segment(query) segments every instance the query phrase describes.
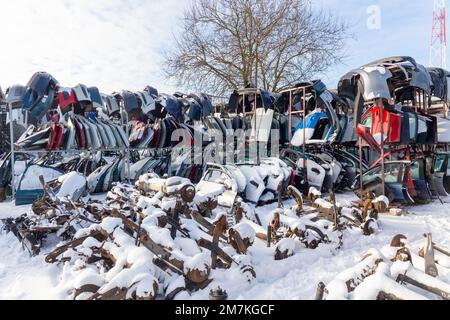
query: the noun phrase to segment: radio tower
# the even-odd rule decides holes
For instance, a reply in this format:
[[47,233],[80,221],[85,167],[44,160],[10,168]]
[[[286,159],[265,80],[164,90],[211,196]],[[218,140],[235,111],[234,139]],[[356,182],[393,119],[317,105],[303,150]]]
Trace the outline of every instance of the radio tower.
[[447,66],[446,60],[447,54],[447,48],[446,25],[446,17],[445,0],[434,0],[434,9],[433,16],[432,33],[430,51],[430,66],[435,67],[446,68]]

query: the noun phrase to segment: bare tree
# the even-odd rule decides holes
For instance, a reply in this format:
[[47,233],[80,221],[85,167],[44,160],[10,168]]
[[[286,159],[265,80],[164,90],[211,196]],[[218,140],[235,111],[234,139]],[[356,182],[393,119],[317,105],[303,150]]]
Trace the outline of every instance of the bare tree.
[[173,51],[166,54],[166,72],[169,78],[175,79],[183,86],[216,94],[223,94],[247,84],[251,83],[267,90],[275,91],[304,80],[323,72],[343,58],[344,41],[348,38],[346,23],[328,13],[314,9],[309,0],[194,0],[193,4],[186,10],[183,27],[183,33],[177,37]]

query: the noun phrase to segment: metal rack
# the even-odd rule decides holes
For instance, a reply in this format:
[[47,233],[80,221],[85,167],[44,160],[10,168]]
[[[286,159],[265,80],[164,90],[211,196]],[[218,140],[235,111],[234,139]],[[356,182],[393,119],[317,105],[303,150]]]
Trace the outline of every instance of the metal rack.
[[[288,93],[289,95],[288,116],[289,126],[289,146],[292,147],[293,129],[293,116],[301,116],[303,123],[303,139],[302,143],[303,155],[303,167],[305,176],[307,179],[307,173],[308,165],[307,167],[306,148],[306,103],[305,99],[307,94],[312,92],[312,87],[313,89],[312,83],[304,86],[298,87],[289,88],[284,90],[279,93],[283,94]],[[302,98],[300,102],[302,106],[302,110],[294,111],[293,108],[293,94],[300,91],[302,94]]]
[[[131,152],[136,151],[148,151],[151,156],[157,157],[159,151],[146,148],[132,148],[129,146],[125,148],[111,148],[113,149],[104,148],[92,150],[93,149],[73,150],[25,150],[16,150],[15,148],[13,132],[12,105],[8,104],[8,108],[10,116],[10,141],[11,163],[11,169],[12,175],[11,182],[12,198],[15,199],[16,197],[15,180],[15,155],[18,154],[63,154],[80,154],[85,153],[106,152],[122,152],[126,154],[127,172],[128,182],[130,178],[131,164],[130,160]],[[129,120],[126,112],[121,107],[121,125],[126,127],[126,133],[128,137],[130,135]],[[161,154],[165,154],[167,151],[167,149],[160,149]]]
[[[242,98],[243,104],[243,108],[242,112],[244,119],[243,125],[245,130],[249,130],[246,126],[245,117],[249,116],[253,116],[255,135],[253,142],[256,144],[257,152],[257,161],[256,165],[260,165],[261,160],[259,150],[259,142],[257,138],[258,132],[257,112],[256,114],[257,106],[257,96],[262,94],[261,93],[260,89],[254,88],[244,88],[246,89],[241,89],[237,92]],[[254,102],[252,106],[252,111],[247,112],[246,109],[247,109],[246,100],[246,96],[251,96],[252,94],[254,97]],[[252,141],[252,137],[250,137],[249,142]]]

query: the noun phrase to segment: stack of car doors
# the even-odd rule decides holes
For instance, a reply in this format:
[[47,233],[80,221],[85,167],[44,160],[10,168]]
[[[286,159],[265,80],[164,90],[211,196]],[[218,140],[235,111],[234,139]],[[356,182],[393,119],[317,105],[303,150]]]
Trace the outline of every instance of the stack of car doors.
[[[359,159],[355,156],[343,150],[337,151],[325,150],[322,152],[314,154],[309,152],[304,153],[298,149],[289,148],[281,150],[280,159],[286,163],[291,168],[295,174],[293,179],[292,184],[306,195],[309,191],[309,187],[313,187],[328,194],[329,190],[337,191],[343,191],[352,189],[355,177],[359,174]],[[367,164],[363,161],[363,168],[367,168]]]
[[[407,147],[391,152],[385,154],[384,172],[381,158],[374,162],[367,171],[363,174],[362,181],[363,191],[371,191],[378,196],[383,194],[387,196],[392,203],[398,203],[406,205],[419,204],[427,204],[435,198],[447,196],[445,184],[445,177],[447,173],[446,167],[448,163],[446,154],[442,153],[435,155],[431,153],[421,153],[412,154],[410,148]],[[355,191],[359,194],[360,190],[360,175],[355,179],[354,186]],[[384,193],[382,187],[382,183],[383,171],[385,180],[384,182],[385,188]],[[398,159],[396,160],[387,160],[389,159]]]
[[433,178],[434,182],[431,185],[431,187],[435,193],[442,197],[447,197],[450,193],[450,153],[446,152],[439,152],[434,155],[434,171]]
[[122,126],[113,123],[113,122],[101,119],[94,116],[87,118],[80,115],[70,114],[66,114],[56,121],[37,127],[32,125],[27,130],[16,142],[16,146],[18,150],[40,151],[44,150],[55,151],[86,150],[106,150],[121,149],[125,150],[129,145],[127,136]]
[[36,123],[41,121],[53,105],[57,91],[58,81],[50,74],[43,72],[38,72],[33,75],[26,86],[26,90],[22,99],[23,109],[29,112],[30,122],[32,123]]
[[[348,103],[345,99],[341,99],[336,92],[328,90],[322,82],[320,80],[306,83],[302,83],[284,91],[276,102],[276,106],[291,118],[290,122],[293,130],[293,136],[290,142],[292,146],[299,147],[303,145],[344,144],[352,143],[356,142],[356,136],[353,124],[353,118],[348,115],[349,111],[349,107]],[[303,112],[305,112],[306,118],[303,120]]]
[[[293,93],[294,102],[293,106],[296,111],[301,111],[306,110],[305,119],[300,121],[294,131],[294,135],[291,141],[291,145],[298,147],[304,144],[308,145],[313,144],[330,144],[334,143],[341,133],[341,123],[335,109],[332,104],[333,100],[333,95],[327,90],[325,85],[320,81],[310,83],[305,85],[309,90],[302,90],[305,86],[299,85],[297,91]],[[303,107],[306,103],[306,108]]]
[[277,158],[264,158],[259,165],[247,164],[229,165],[225,165],[209,163],[205,166],[205,171],[201,180],[196,187],[198,196],[211,197],[217,197],[219,205],[227,208],[232,209],[236,199],[238,196],[248,202],[259,205],[269,203],[277,200],[280,193],[284,194],[291,182],[294,174],[293,170],[284,162]]
[[431,105],[428,111],[429,114],[435,115],[437,119],[438,131],[438,143],[446,145],[450,143],[450,120],[448,117],[448,110],[450,99],[450,87],[449,83],[450,79],[450,73],[444,69],[438,68],[428,68],[428,72],[430,73],[432,79],[431,96]]
[[350,72],[340,80],[338,91],[340,97],[354,102],[354,117],[359,136],[374,149],[380,151],[381,142],[387,146],[402,146],[412,144],[424,145],[437,143],[437,118],[426,113],[431,92],[432,79],[427,70],[410,57],[393,57],[373,62]]

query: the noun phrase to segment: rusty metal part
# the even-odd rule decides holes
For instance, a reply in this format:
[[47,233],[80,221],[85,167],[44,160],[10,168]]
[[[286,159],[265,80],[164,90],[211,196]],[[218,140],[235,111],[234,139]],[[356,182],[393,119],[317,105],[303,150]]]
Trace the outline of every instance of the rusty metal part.
[[316,200],[321,198],[320,197],[320,196],[315,194],[314,192],[309,192],[308,195],[308,199],[313,203],[315,203]]
[[245,265],[241,267],[241,272],[244,274],[248,274],[252,279],[249,278],[248,279],[249,283],[253,279],[256,279],[256,273],[253,267],[249,265]]
[[[450,252],[437,246],[437,245],[433,243],[433,248],[438,252],[450,257]],[[423,258],[424,256],[424,248],[422,247],[419,251],[418,255]]]
[[[213,238],[212,242],[213,246],[218,248],[220,236],[226,231],[228,226],[227,224],[227,220],[225,215],[223,215],[214,223]],[[217,260],[217,253],[214,249],[213,251],[211,251],[212,264],[211,265],[214,270],[216,268]]]
[[324,296],[324,295],[326,292],[326,287],[324,283],[322,282],[320,282],[317,287],[315,298],[314,300],[323,300]]
[[[138,236],[142,245],[152,252],[157,256],[173,264],[177,264],[182,265],[182,262],[172,258],[172,254],[167,249],[153,241],[145,230],[140,229],[138,225],[131,221],[117,210],[113,209],[111,216],[112,217],[120,218],[122,221],[125,227],[134,233]],[[183,269],[181,266],[179,269]],[[133,234],[130,235],[133,236]]]
[[[266,234],[265,238],[267,242],[267,247],[271,247],[272,243],[272,228],[270,224],[267,228],[267,236]],[[263,235],[261,234],[260,234],[261,236]]]
[[369,266],[369,265],[366,266],[359,275],[355,278],[348,279],[346,282],[347,289],[349,293],[353,292],[356,288],[358,286],[363,282],[366,278],[375,274],[377,269],[380,262],[381,261],[377,260],[374,265]]
[[277,247],[275,251],[275,260],[280,261],[280,260],[284,260],[294,255],[292,254],[294,253],[289,253],[289,250],[284,250],[282,253],[278,247]]
[[281,226],[280,219],[280,212],[278,211],[276,211],[272,219],[270,227],[271,238],[274,242],[278,241],[278,231]]
[[315,203],[312,205],[317,209],[319,218],[327,220],[331,222],[336,223],[335,222],[337,218],[340,214],[342,208],[337,207],[334,205],[332,203],[330,207],[328,207],[322,206]]
[[132,299],[136,301],[152,301],[156,299],[156,294],[158,291],[159,287],[157,282],[155,281],[154,280],[152,288],[155,295],[150,295],[145,297],[139,296],[138,296],[136,291],[131,294]]
[[401,234],[394,236],[391,242],[390,246],[393,247],[398,247],[396,248],[404,247],[405,245],[403,240],[407,240],[407,237]]
[[32,211],[37,215],[42,215],[49,211],[50,209],[50,207],[44,197],[42,197],[34,202],[32,205]]
[[398,297],[393,294],[384,292],[385,291],[380,291],[377,296],[376,299],[376,300],[380,301],[387,300],[404,300]]
[[97,231],[92,231],[89,235],[76,239],[64,245],[57,248],[46,256],[45,261],[48,263],[54,263],[56,262],[58,257],[65,252],[70,249],[73,249],[81,245],[87,239],[91,237],[96,239],[101,242],[105,241],[108,237],[109,236],[105,231],[101,230],[95,230]]
[[241,235],[235,230],[231,228],[228,232],[229,236],[229,242],[236,251],[240,254],[247,254],[247,251],[251,244],[249,239],[242,239]]
[[[328,243],[330,242],[327,236],[318,228],[314,226],[308,225],[306,225],[303,234],[303,239],[300,240],[305,244],[306,248],[312,249],[316,249],[320,243]],[[313,235],[315,239],[311,240],[313,241],[308,241],[308,239]]]
[[201,284],[208,280],[210,273],[211,270],[209,266],[205,266],[206,270],[192,269],[188,269],[186,272],[186,276],[188,280],[195,284]]
[[187,186],[183,186],[180,191],[180,195],[182,200],[187,203],[191,203],[194,200],[196,193],[195,187],[192,185],[185,185]]
[[214,289],[212,289],[209,294],[209,300],[214,301],[223,301],[228,300],[228,295],[226,291],[221,289],[220,287],[217,288],[213,290]]
[[401,261],[406,262],[408,261],[412,263],[412,258],[411,253],[409,249],[405,247],[403,247],[398,250],[393,260],[394,261]]
[[165,300],[170,301],[174,300],[176,296],[180,293],[187,290],[186,289],[185,287],[180,287],[173,290],[173,291],[169,293],[165,296]]
[[296,208],[296,212],[299,217],[302,214],[303,210],[303,198],[300,191],[296,188],[293,186],[289,186],[287,189],[287,195],[290,197],[294,197],[295,200],[297,205]]
[[243,210],[241,202],[236,202],[235,207],[235,222],[238,223],[243,219],[244,215],[244,208]]
[[197,244],[201,247],[210,251],[215,251],[220,259],[222,259],[226,265],[231,266],[232,263],[235,262],[232,258],[219,247],[215,247],[212,242],[202,238],[198,240],[197,239]]
[[440,289],[432,287],[428,285],[419,282],[419,281],[415,280],[404,274],[399,274],[396,281],[399,283],[406,283],[427,291],[439,296],[440,297],[445,300],[450,300],[450,293],[444,291]]
[[371,199],[366,199],[363,203],[362,212],[361,214],[362,222],[365,222],[367,218],[369,215],[369,211],[373,209],[373,204]]
[[[201,226],[206,229],[208,234],[212,236],[213,236],[214,229],[214,225],[205,219],[200,213],[196,211],[192,211],[191,215],[193,220],[199,224]],[[219,236],[222,240],[227,241],[227,239],[223,234]]]
[[211,217],[212,213],[212,211],[216,209],[218,206],[218,200],[216,199],[209,198],[209,199],[201,203],[197,204],[197,207],[202,216],[209,217]]
[[74,295],[74,299],[75,299],[79,296],[84,293],[92,293],[92,295],[93,295],[98,292],[98,290],[101,288],[97,286],[92,284],[87,284],[85,285],[84,285],[80,288],[76,289]]
[[153,260],[153,264],[165,272],[170,271],[176,274],[180,275],[184,275],[183,271],[178,268],[167,261],[163,259],[158,257],[154,257]]
[[114,301],[125,300],[127,296],[128,290],[127,288],[114,288],[102,294],[97,292],[90,298],[88,299],[94,301],[99,300],[110,301]]
[[375,219],[369,218],[363,225],[363,233],[365,236],[369,236],[376,233],[377,227],[378,225]]

